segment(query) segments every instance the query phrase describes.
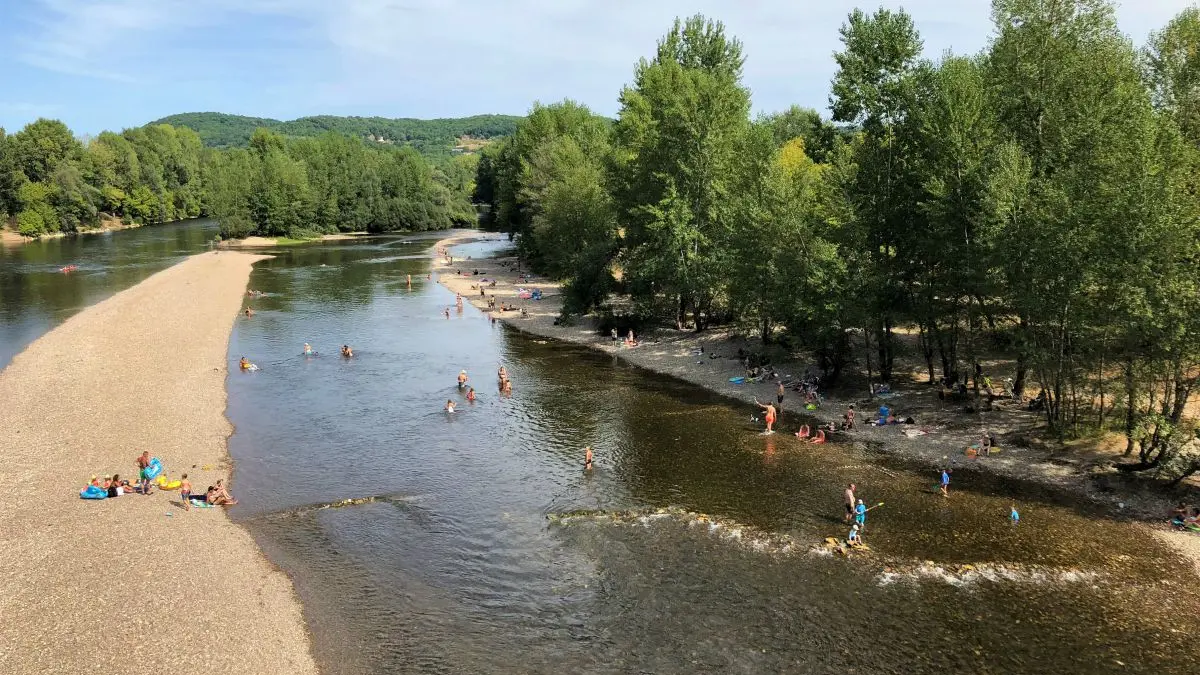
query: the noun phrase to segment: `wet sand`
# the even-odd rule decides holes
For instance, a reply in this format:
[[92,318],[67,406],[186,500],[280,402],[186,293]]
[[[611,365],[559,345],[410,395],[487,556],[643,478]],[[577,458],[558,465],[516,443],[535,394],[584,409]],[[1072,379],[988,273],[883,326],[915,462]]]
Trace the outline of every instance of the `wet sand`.
[[245,529],[233,524],[220,508],[184,510],[175,491],[96,501],[79,499],[79,491],[92,474],[136,475],[135,459],[144,449],[161,459],[171,479],[186,471],[197,491],[231,474],[226,441],[233,429],[225,417],[228,338],[253,264],[260,256],[220,251],[194,256],[77,315],[27,347],[0,375],[0,427],[6,431],[0,446],[0,481],[5,487],[0,500],[0,574],[6,581],[0,604],[0,673],[99,671],[229,669],[233,672],[316,672],[298,602],[289,579],[269,564]]
[[[986,458],[967,458],[963,449],[979,440],[985,427],[1002,439],[1026,435],[1039,424],[1038,416],[1001,405],[988,415],[986,425],[939,402],[929,387],[897,388],[895,397],[872,401],[863,398],[842,399],[829,395],[819,409],[802,413],[823,423],[841,419],[849,404],[856,404],[859,424],[855,432],[831,435],[837,441],[852,442],[865,452],[883,452],[930,466],[932,478],[941,464],[1051,485],[1108,507],[1115,518],[1139,517],[1150,522],[1162,541],[1195,563],[1200,575],[1200,535],[1168,531],[1164,516],[1180,498],[1147,492],[1112,490],[1091,479],[1097,467],[1036,448],[1022,447],[1001,441],[1001,451]],[[641,344],[630,349],[598,333],[594,315],[578,318],[572,326],[554,324],[563,307],[559,283],[543,278],[520,279],[515,256],[455,261],[449,265],[439,250],[473,241],[504,239],[503,235],[488,233],[463,233],[436,242],[432,264],[439,283],[487,313],[487,297],[480,296],[481,279],[496,280],[497,286],[483,288],[485,293],[496,298],[497,305],[513,304],[527,311],[494,312],[496,319],[532,335],[566,341],[610,353],[642,368],[679,379],[747,403],[775,401],[776,382],[732,384],[730,378],[747,375],[736,350],[756,346],[727,329],[711,329],[702,333],[661,329],[648,336],[637,336]],[[903,433],[907,425],[871,427],[866,424],[880,403],[886,403],[901,415],[913,414],[919,423],[913,426],[928,433],[910,436]],[[801,395],[788,389],[777,430],[791,434],[798,424],[788,413],[803,404]],[[777,364],[779,372],[798,378],[804,374],[804,363]],[[544,299],[537,301],[519,299],[519,289],[541,289]]]

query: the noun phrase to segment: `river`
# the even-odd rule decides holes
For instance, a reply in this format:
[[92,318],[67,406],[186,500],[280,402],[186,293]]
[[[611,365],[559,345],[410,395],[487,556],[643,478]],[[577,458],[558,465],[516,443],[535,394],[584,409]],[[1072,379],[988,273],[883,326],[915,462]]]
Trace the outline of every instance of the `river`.
[[[280,249],[256,266],[249,285],[267,295],[245,300],[257,314],[238,320],[230,342],[230,365],[244,354],[262,368],[254,373],[230,372],[228,415],[237,428],[230,444],[240,505],[229,512],[250,530],[269,557],[294,578],[322,669],[331,673],[437,672],[602,673],[1192,673],[1200,653],[1193,630],[1200,597],[1188,566],[1139,529],[1062,495],[1017,483],[957,472],[949,500],[935,494],[933,474],[852,447],[802,445],[788,435],[760,436],[747,407],[581,348],[533,339],[488,321],[472,307],[443,316],[454,296],[427,277],[430,236],[377,238]],[[872,550],[846,559],[819,546],[825,537],[845,537],[840,490],[852,480],[872,505],[866,536]],[[41,323],[5,326],[20,311],[0,317],[0,330],[32,335],[77,305],[64,302]],[[503,363],[515,382],[511,398],[499,395],[494,372]],[[464,368],[479,398],[470,405],[454,385]],[[47,273],[42,286],[74,285],[87,278]],[[596,447],[595,470],[581,470],[584,445]],[[324,503],[374,497],[364,504],[314,509]],[[119,289],[76,290],[81,302]],[[485,255],[491,245],[474,244],[455,255]],[[1007,522],[1011,503],[1023,513],[1019,527]],[[350,361],[336,355],[342,343],[355,347]],[[441,411],[448,398],[461,406],[453,416]],[[300,355],[306,341],[320,352],[315,358]],[[160,267],[180,254],[174,249],[162,253]]]

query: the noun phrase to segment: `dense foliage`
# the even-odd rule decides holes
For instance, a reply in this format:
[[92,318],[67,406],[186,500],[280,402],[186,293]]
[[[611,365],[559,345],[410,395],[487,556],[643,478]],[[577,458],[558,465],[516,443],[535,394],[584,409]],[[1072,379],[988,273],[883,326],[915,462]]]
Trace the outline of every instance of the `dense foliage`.
[[426,120],[403,118],[316,116],[287,121],[207,112],[175,114],[152,123],[191,128],[198,133],[203,144],[208,147],[247,147],[255,130],[263,127],[284,136],[296,138],[320,136],[332,132],[362,139],[373,139],[381,144],[408,145],[428,155],[448,154],[460,137],[466,136],[478,139],[489,139],[512,134],[521,118],[507,115],[480,115],[470,117]]
[[743,322],[763,337],[809,348],[829,376],[855,362],[873,381],[892,379],[902,330],[914,332],[929,380],[968,384],[978,401],[982,352],[1004,348],[1015,357],[1014,389],[1039,391],[1047,426],[1061,435],[1114,425],[1124,431],[1135,469],[1171,467],[1178,477],[1200,470],[1194,429],[1183,415],[1200,373],[1200,10],[1185,10],[1138,52],[1118,30],[1109,0],[993,0],[995,32],[985,53],[926,60],[912,18],[902,11],[852,12],[843,26],[830,102],[833,120],[799,108],[751,120],[749,92],[741,82],[743,47],[717,23],[698,17],[676,23],[620,94],[620,115],[611,127],[574,102],[535,107],[510,139],[486,149],[479,161],[474,198],[487,205],[492,225],[514,233],[529,262],[568,283],[568,313],[594,309],[615,291],[628,294],[640,316],[700,330],[712,322]]
[[77,232],[115,221],[145,225],[211,215],[221,218],[223,233],[228,236],[255,234],[299,236],[344,231],[426,230],[476,222],[476,212],[470,201],[478,156],[468,154],[428,159],[410,147],[373,143],[331,132],[312,138],[288,139],[267,130],[256,131],[250,148],[217,150],[203,147],[200,136],[190,128],[159,124],[114,133],[106,132],[84,144],[61,122],[42,119],[9,136],[0,128],[0,220],[27,236]]
[[476,217],[465,191],[454,192],[424,158],[410,148],[371,148],[356,139],[331,133],[312,139],[287,139],[266,129],[255,130],[248,149],[233,149],[214,154],[210,169],[210,190],[213,214],[221,220],[223,236],[240,237],[251,235],[299,237],[349,231],[387,232],[444,229],[456,223],[473,223]]

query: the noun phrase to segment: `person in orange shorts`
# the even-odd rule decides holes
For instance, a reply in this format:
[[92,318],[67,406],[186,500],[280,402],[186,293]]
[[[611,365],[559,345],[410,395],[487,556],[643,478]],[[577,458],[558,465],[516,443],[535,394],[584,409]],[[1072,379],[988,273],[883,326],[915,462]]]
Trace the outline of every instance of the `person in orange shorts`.
[[767,404],[761,404],[755,399],[756,404],[765,411],[766,433],[773,433],[773,425],[776,420],[776,411],[775,406],[769,403]]

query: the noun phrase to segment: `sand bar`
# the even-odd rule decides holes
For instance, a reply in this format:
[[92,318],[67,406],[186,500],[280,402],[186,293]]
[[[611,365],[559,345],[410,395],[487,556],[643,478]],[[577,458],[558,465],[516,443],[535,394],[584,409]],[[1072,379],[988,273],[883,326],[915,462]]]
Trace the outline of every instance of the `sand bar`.
[[233,524],[221,509],[183,510],[174,491],[96,501],[81,500],[78,492],[92,474],[135,474],[135,458],[145,449],[161,459],[172,478],[186,471],[199,489],[230,473],[226,441],[233,428],[225,417],[228,338],[256,255],[220,251],[194,256],[75,316],[28,347],[0,374],[0,480],[6,488],[0,494],[0,571],[6,591],[0,595],[0,673],[123,672],[148,667],[157,671],[206,671],[214,667],[242,673],[316,673],[298,601],[288,578],[269,564],[246,530]]

